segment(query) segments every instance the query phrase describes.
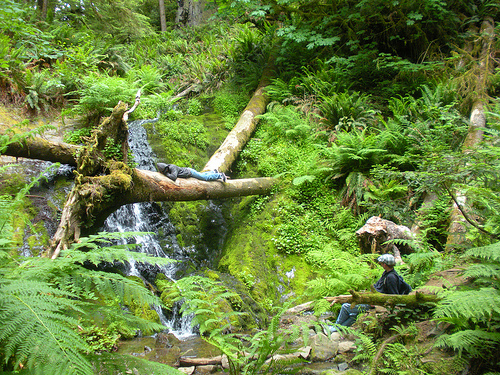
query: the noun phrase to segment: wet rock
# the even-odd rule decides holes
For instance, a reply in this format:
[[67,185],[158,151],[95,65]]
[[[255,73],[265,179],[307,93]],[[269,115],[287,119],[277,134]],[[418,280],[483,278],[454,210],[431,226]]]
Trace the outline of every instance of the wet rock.
[[338,369],[341,371],[346,371],[349,367],[347,363],[345,362],[338,364]]
[[207,374],[215,372],[218,368],[218,366],[214,365],[206,365],[202,366],[197,366],[196,368],[196,372],[202,374]]
[[312,337],[310,342],[311,350],[310,359],[315,362],[327,361],[335,357],[338,351],[339,342],[330,340],[327,336],[322,333],[318,333],[318,334]]
[[163,346],[169,348],[173,347],[174,346],[178,346],[181,342],[174,334],[170,333],[158,333],[156,336],[156,346],[159,347]]

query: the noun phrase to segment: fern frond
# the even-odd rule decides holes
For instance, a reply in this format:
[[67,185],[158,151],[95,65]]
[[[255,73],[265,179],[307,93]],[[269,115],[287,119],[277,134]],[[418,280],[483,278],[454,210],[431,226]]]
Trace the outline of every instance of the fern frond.
[[92,367],[82,354],[86,347],[86,343],[77,333],[77,321],[65,314],[70,309],[75,309],[82,312],[82,303],[74,300],[74,296],[58,289],[49,284],[24,280],[7,280],[3,279],[0,283],[0,320],[4,323],[0,327],[0,339],[3,349],[2,355],[7,359],[12,358],[16,365],[22,365],[40,374],[92,374]]
[[490,262],[495,262],[500,263],[500,242],[496,242],[496,243],[486,246],[473,248],[466,251],[465,256],[484,260]]
[[492,353],[488,351],[499,346],[500,342],[500,333],[494,332],[489,332],[477,329],[475,330],[465,330],[457,332],[451,335],[443,335],[438,338],[435,345],[441,348],[447,347],[457,351],[460,356],[463,352],[467,352],[473,356],[486,357]]
[[181,371],[164,364],[147,360],[129,355],[119,355],[112,353],[101,353],[103,354],[88,356],[95,369],[95,374],[105,373],[111,375],[118,375],[132,373],[136,373],[152,375],[184,375]]
[[434,312],[435,317],[441,318],[445,317],[454,318],[460,318],[466,321],[470,319],[476,322],[487,321],[491,318],[493,314],[500,314],[500,293],[497,289],[491,288],[482,288],[478,290],[458,291],[447,296],[436,308]]
[[496,280],[500,279],[500,264],[490,264],[484,263],[482,264],[476,264],[470,267],[465,271],[464,276],[476,279],[485,278],[490,280]]

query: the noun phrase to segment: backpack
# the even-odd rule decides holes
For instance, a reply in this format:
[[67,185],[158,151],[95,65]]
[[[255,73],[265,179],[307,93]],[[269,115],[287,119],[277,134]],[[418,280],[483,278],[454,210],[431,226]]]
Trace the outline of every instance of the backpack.
[[398,290],[400,295],[405,295],[409,294],[412,290],[411,286],[406,282],[405,282],[403,278],[398,273],[399,283]]

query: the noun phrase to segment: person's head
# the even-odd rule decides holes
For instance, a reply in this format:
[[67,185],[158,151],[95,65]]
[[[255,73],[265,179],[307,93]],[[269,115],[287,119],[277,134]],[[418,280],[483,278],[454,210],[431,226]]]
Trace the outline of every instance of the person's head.
[[389,254],[384,254],[377,258],[377,262],[385,269],[383,270],[388,270],[394,268],[395,264],[396,264],[394,255]]

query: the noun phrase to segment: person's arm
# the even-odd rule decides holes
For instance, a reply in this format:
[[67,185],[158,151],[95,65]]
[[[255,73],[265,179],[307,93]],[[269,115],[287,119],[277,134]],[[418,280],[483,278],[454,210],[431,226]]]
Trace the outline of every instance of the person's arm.
[[163,174],[167,177],[173,181],[175,181],[176,180],[178,175],[179,167],[176,166],[171,164],[168,164]]

